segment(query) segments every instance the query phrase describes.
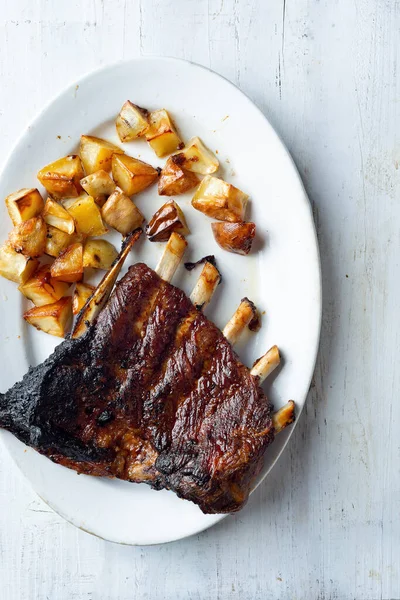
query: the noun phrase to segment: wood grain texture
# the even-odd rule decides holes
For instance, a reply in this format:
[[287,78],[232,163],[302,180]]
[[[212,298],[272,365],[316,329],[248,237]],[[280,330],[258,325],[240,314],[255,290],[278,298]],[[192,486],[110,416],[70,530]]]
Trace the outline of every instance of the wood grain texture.
[[398,311],[400,238],[399,169],[400,157],[399,0],[86,0],[2,0],[0,15],[0,164],[4,161],[13,142],[41,107],[68,83],[99,65],[134,56],[165,55],[188,59],[208,66],[235,82],[265,112],[290,149],[310,195],[318,229],[323,270],[324,308],[321,350],[308,403],[287,450],[264,485],[259,488],[244,511],[197,537],[165,546],[132,548],[109,544],[73,528],[45,506],[25,483],[5,452],[0,453],[0,587],[2,600],[216,599],[302,599],[371,600],[400,598],[400,513],[399,374],[397,355],[400,339]]

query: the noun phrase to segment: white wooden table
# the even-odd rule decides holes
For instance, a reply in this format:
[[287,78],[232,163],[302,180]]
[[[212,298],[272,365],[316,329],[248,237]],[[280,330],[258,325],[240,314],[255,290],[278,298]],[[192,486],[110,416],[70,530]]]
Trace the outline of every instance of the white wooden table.
[[0,0],[0,164],[4,162],[11,145],[45,103],[70,82],[99,65],[136,56],[162,55],[181,57],[209,66],[241,87],[267,115],[292,152],[313,203],[321,250],[324,290],[324,312],[320,356],[307,405],[291,443],[265,484],[255,493],[244,511],[197,537],[165,546],[139,548],[114,546],[73,528],[45,506],[23,480],[4,452],[0,454],[0,596],[2,600],[217,599],[374,600],[400,598],[400,384],[398,362],[400,338],[399,300],[400,156],[399,0],[43,0]]

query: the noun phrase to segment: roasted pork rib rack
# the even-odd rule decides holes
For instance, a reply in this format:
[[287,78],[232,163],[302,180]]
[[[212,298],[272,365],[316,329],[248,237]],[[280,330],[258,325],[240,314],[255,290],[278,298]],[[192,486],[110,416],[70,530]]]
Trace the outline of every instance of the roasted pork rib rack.
[[279,351],[274,346],[250,370],[240,362],[232,346],[254,316],[254,305],[245,298],[222,332],[202,314],[220,280],[219,271],[207,261],[190,298],[170,283],[186,247],[186,241],[178,234],[173,234],[155,271],[140,262],[132,266],[110,294],[125,259],[140,234],[139,230],[130,235],[117,260],[81,311],[71,337],[60,344],[45,362],[29,371],[22,380],[0,397],[0,425],[55,462],[85,474],[116,477],[134,482],[144,482],[156,489],[171,489],[180,497],[194,502],[206,513],[224,513],[239,510],[246,501],[255,478],[262,467],[265,450],[279,431],[294,420],[294,405],[292,401],[273,415],[272,407],[260,386],[265,377],[279,364]]

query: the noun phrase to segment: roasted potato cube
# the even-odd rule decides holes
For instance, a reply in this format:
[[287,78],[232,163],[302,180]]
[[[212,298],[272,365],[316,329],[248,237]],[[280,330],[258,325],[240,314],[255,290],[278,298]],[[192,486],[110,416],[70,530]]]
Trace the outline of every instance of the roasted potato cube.
[[88,299],[92,296],[95,287],[85,283],[81,282],[76,284],[72,299],[72,309],[73,315],[77,315],[83,307]]
[[138,159],[124,155],[114,155],[112,158],[112,174],[115,182],[122,190],[126,195],[131,196],[140,192],[148,187],[158,178],[159,172],[150,165]]
[[18,289],[24,296],[30,300],[37,306],[41,306],[55,302],[67,294],[69,288],[69,284],[59,281],[54,280],[51,276],[50,265],[46,264],[41,266],[31,278],[25,283],[20,285]]
[[84,175],[81,159],[76,155],[68,155],[46,166],[39,171],[37,175],[39,180],[53,198],[58,199],[69,197],[75,197],[79,195],[81,191],[80,181]]
[[66,333],[68,332],[72,317],[71,303],[72,305],[71,297],[64,297],[54,303],[41,306],[36,306],[25,312],[23,316],[26,321],[38,329],[55,336],[60,337],[65,337]]
[[168,196],[177,195],[187,192],[198,184],[199,180],[195,174],[182,168],[174,162],[173,157],[170,157],[162,170],[158,185],[158,191],[159,195],[164,195]]
[[124,103],[116,120],[116,129],[121,142],[125,142],[133,140],[143,136],[148,129],[149,125],[148,120],[149,111],[134,104],[128,100]]
[[22,222],[37,216],[41,213],[44,207],[44,201],[39,191],[35,188],[23,188],[18,191],[13,193],[6,197],[5,202],[11,219],[14,225],[17,225]]
[[108,270],[111,266],[118,255],[118,253],[114,246],[106,240],[92,239],[85,242],[83,253],[83,267],[86,268],[88,267],[93,268]]
[[168,113],[164,108],[150,113],[149,118],[149,128],[145,134],[148,142],[158,157],[163,157],[184,146],[180,138]]
[[243,221],[248,200],[248,196],[236,187],[218,178],[211,176],[206,176],[201,183],[193,197],[192,204],[194,208],[213,218],[224,221],[235,222]]
[[71,235],[64,232],[48,224],[47,229],[46,244],[45,253],[49,255],[54,257],[58,257],[60,253],[64,250],[70,245],[74,243],[83,243],[87,237],[84,235],[76,232]]
[[118,187],[115,192],[111,195],[101,209],[102,216],[106,224],[120,232],[121,234],[126,235],[135,229],[141,226],[144,220],[144,217],[137,207],[127,195]]
[[202,142],[199,137],[193,137],[182,150],[172,155],[173,162],[186,170],[204,175],[215,173],[219,167],[219,162],[217,158]]
[[185,236],[190,233],[183,212],[174,200],[170,200],[158,209],[151,219],[146,228],[146,233],[150,241],[164,241],[168,240],[171,234],[175,232]]
[[46,223],[68,234],[72,234],[75,230],[75,224],[74,220],[70,214],[66,211],[64,207],[51,198],[49,197],[46,201],[44,208],[43,214],[43,218]]
[[81,243],[74,243],[67,247],[56,259],[51,266],[51,277],[57,281],[72,282],[81,281],[83,274],[83,248]]
[[0,275],[19,284],[24,283],[33,275],[37,268],[39,263],[38,260],[29,258],[20,253],[16,252],[8,243],[6,243],[0,247]]
[[243,255],[247,255],[251,251],[252,242],[255,236],[256,228],[255,224],[250,222],[222,222],[218,223],[212,223],[211,225],[214,237],[219,246],[227,251]]
[[102,206],[108,197],[115,191],[116,185],[108,173],[104,170],[100,170],[88,176],[81,180],[81,186],[89,195],[93,197],[96,203],[100,206]]
[[113,154],[124,154],[124,151],[115,145],[107,141],[97,137],[92,136],[82,135],[80,145],[80,154],[86,174],[89,175],[97,171],[102,170],[109,172],[111,169],[111,162]]
[[15,251],[23,254],[28,257],[34,258],[40,256],[44,253],[46,245],[47,227],[42,217],[34,217],[26,221],[23,222],[18,225],[10,232],[8,240],[10,245]]
[[107,230],[102,220],[99,206],[97,205],[92,197],[86,194],[83,194],[76,199],[69,199],[64,202],[64,206],[67,211],[74,220],[77,232],[83,234],[83,235],[98,236],[105,234]]

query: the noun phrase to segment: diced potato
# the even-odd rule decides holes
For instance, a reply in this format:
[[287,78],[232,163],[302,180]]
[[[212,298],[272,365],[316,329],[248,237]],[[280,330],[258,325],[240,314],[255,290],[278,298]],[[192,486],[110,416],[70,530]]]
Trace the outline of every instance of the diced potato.
[[55,227],[48,225],[47,230],[46,242],[45,253],[51,256],[56,257],[72,243],[72,235],[66,233],[62,231]]
[[219,162],[217,158],[202,142],[199,137],[193,137],[182,150],[172,155],[172,160],[177,164],[186,170],[205,175],[215,173],[219,167]]
[[172,157],[170,157],[162,170],[158,185],[158,191],[159,195],[164,195],[168,196],[177,195],[187,192],[198,184],[199,180],[196,174],[182,168],[173,161]]
[[18,289],[24,296],[30,300],[37,306],[41,306],[55,302],[67,294],[69,288],[68,284],[51,278],[50,265],[46,264],[41,266],[31,278],[25,283],[20,285]]
[[51,266],[51,274],[52,278],[58,281],[71,282],[81,281],[83,276],[83,248],[81,243],[75,243],[67,247],[56,259]]
[[17,225],[22,222],[37,216],[42,212],[44,205],[43,199],[39,191],[35,188],[24,188],[11,194],[5,199],[5,201],[10,217],[14,225]]
[[89,195],[93,197],[96,203],[100,206],[102,206],[108,197],[115,191],[116,185],[108,173],[104,170],[100,170],[88,176],[81,180],[81,186]]
[[111,195],[101,209],[102,216],[106,224],[120,232],[121,234],[126,235],[135,229],[141,226],[144,220],[144,217],[137,207],[127,195],[118,187],[115,192]]
[[66,333],[68,332],[72,317],[72,313],[71,306],[72,302],[71,297],[64,297],[54,303],[41,306],[36,306],[25,312],[23,316],[26,321],[38,329],[55,336],[60,337],[65,337]]
[[134,104],[128,100],[124,103],[116,120],[116,129],[121,142],[125,142],[142,137],[149,127],[148,119],[149,111]]
[[67,211],[72,217],[75,223],[77,232],[89,236],[99,236],[104,234],[108,231],[102,220],[99,206],[97,205],[92,197],[86,194],[83,194],[76,199],[69,199],[64,202],[64,206]]
[[108,270],[118,255],[118,253],[114,246],[106,240],[90,239],[85,243],[83,253],[83,267],[86,268],[88,267],[93,268]]
[[68,155],[46,166],[39,171],[37,175],[39,180],[53,198],[58,199],[69,197],[75,197],[79,195],[81,191],[80,181],[84,175],[81,159],[76,155]]
[[66,211],[64,207],[51,198],[49,197],[46,201],[43,213],[43,218],[46,223],[68,234],[72,234],[75,230],[75,224],[74,220],[70,214]]
[[20,253],[17,252],[7,243],[0,247],[0,275],[19,284],[24,283],[31,277],[36,270],[39,264],[38,260],[29,258]]
[[201,183],[193,197],[192,204],[194,208],[215,219],[232,222],[236,222],[243,221],[248,200],[248,195],[244,193],[233,185],[213,176],[206,176]]
[[112,159],[112,172],[115,183],[121,188],[123,192],[129,196],[139,193],[148,187],[158,178],[159,172],[150,165],[144,162],[132,157],[124,155],[114,155]]
[[146,233],[150,241],[164,241],[168,240],[171,234],[175,232],[185,236],[190,233],[188,228],[186,222],[183,212],[175,201],[170,200],[158,209],[151,219],[146,228]]
[[145,134],[148,142],[158,157],[162,157],[172,153],[178,149],[183,147],[183,144],[168,113],[164,108],[150,113],[149,118],[149,128]]
[[41,256],[45,252],[47,231],[47,227],[42,217],[34,217],[26,221],[23,222],[18,225],[10,232],[8,240],[11,247],[17,252],[24,254],[25,256],[33,258]]
[[80,150],[80,154],[86,174],[89,175],[97,171],[102,170],[109,172],[111,169],[111,161],[114,153],[120,154],[124,154],[124,151],[115,145],[98,137],[83,135],[81,137]]
[[243,255],[247,255],[251,251],[252,242],[255,236],[256,228],[255,224],[250,222],[222,222],[218,223],[212,223],[211,225],[214,237],[219,246],[227,251]]
[[94,286],[81,282],[82,283],[77,283],[73,294],[72,301],[72,309],[73,315],[77,315],[81,310],[87,301],[91,296],[95,290]]

